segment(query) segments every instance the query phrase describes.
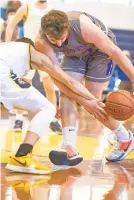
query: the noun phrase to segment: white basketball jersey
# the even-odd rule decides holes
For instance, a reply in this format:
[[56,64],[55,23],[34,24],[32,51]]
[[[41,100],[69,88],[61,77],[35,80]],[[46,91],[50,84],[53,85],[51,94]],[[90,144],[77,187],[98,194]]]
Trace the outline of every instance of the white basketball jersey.
[[1,43],[0,46],[0,68],[1,74],[3,69],[3,74],[5,69],[6,69],[12,72],[17,75],[18,78],[22,78],[30,69],[31,60],[30,59],[30,45],[22,42],[9,42],[5,43]]
[[49,10],[47,9],[41,10],[37,8],[34,4],[30,4],[28,5],[27,6],[27,15],[26,20],[24,24],[24,33],[25,37],[27,37],[33,40],[34,41],[39,31],[41,24],[41,19],[44,14]]

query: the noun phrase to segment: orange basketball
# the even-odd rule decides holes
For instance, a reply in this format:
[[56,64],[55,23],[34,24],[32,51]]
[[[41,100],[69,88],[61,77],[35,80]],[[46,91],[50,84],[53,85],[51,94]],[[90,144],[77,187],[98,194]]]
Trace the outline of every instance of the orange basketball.
[[105,104],[106,106],[106,110],[109,115],[110,116],[115,119],[121,121],[123,121],[129,119],[134,113],[134,98],[132,94],[127,91],[123,90],[118,90],[113,92],[112,92],[107,96]]

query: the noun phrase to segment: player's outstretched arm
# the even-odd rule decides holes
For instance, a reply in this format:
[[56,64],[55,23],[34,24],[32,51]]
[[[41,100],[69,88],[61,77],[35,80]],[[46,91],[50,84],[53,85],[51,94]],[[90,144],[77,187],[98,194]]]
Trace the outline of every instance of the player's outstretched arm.
[[31,48],[31,55],[32,65],[36,66],[33,68],[38,69],[44,71],[46,71],[49,75],[53,77],[60,82],[64,84],[68,87],[74,92],[87,99],[96,99],[82,84],[72,78],[61,69],[60,66],[56,65],[53,64],[49,57],[37,51],[32,47]]
[[26,6],[21,6],[16,13],[11,21],[9,21],[9,22],[6,29],[6,39],[7,43],[9,41],[11,41],[13,33],[15,29],[15,28],[17,25],[23,18],[26,14],[27,11]]
[[116,46],[102,30],[94,24],[92,22],[87,16],[83,15],[80,18],[81,30],[83,38],[87,43],[91,43],[93,44],[99,49],[103,52],[110,56],[112,60],[125,72],[132,82],[134,86],[134,68],[130,60],[124,54],[121,49]]
[[84,98],[73,92],[65,85],[53,78],[52,79],[57,86],[60,90],[60,91],[71,99],[75,100],[78,103],[83,106],[86,110],[94,115],[96,119],[105,121],[107,119],[107,115],[103,108],[104,108],[105,105],[103,103],[98,100],[89,100]]

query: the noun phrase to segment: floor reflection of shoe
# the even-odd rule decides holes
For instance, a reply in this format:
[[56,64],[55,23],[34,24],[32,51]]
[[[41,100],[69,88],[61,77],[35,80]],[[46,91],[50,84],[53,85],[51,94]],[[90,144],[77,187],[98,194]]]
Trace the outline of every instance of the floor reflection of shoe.
[[22,131],[23,127],[23,121],[21,120],[15,120],[14,126],[13,127],[13,131],[18,132]]
[[109,133],[107,139],[110,144],[113,145],[117,144],[117,138],[115,134],[111,133]]
[[[75,177],[73,178],[79,177],[83,175],[82,171],[80,169],[74,168],[68,168],[70,169],[62,170],[55,171],[51,173],[51,177],[48,181],[48,184],[53,185],[53,184],[56,185],[61,185],[65,183],[67,181],[68,177]],[[74,180],[76,179],[72,179]]]
[[11,156],[7,165],[6,164],[6,169],[17,172],[27,173],[38,174],[50,174],[51,172],[51,170],[47,167],[43,165],[38,163],[32,156],[32,154],[28,154],[28,155],[20,157],[12,156]]
[[56,122],[51,122],[50,124],[50,128],[52,131],[62,133],[62,129],[61,126],[58,121],[54,121]]
[[115,145],[115,146],[111,152],[106,156],[106,160],[109,161],[114,162],[123,160],[133,149],[134,151],[134,137],[133,133],[130,132],[129,135],[130,133],[130,138],[131,139],[127,140],[121,142],[117,141],[117,145]]
[[[6,180],[9,186],[13,188],[16,192],[17,197],[18,197],[17,199],[34,199],[31,196],[31,192],[30,192],[33,187],[36,186],[41,185],[45,186],[45,184],[48,188],[48,181],[50,178],[50,176],[36,175],[29,175],[23,174],[23,175],[21,174],[17,175],[19,174],[14,175],[14,173],[11,175],[6,176]],[[23,194],[23,198],[22,197]]]
[[51,161],[54,165],[61,165],[74,166],[80,163],[83,159],[75,149],[68,145],[69,146],[62,146],[62,148],[60,149],[53,150],[49,153],[49,157]]
[[15,188],[17,187],[24,188],[24,187],[28,188],[34,185],[36,185],[46,182],[50,179],[50,176],[36,175],[28,175],[24,174],[22,175],[18,174],[20,175],[16,174],[13,174],[6,176],[6,179],[8,183],[10,186]]
[[106,167],[110,168],[109,169],[115,177],[116,181],[117,181],[122,184],[130,184],[133,188],[134,184],[134,178],[125,167],[124,167],[118,163],[114,163],[108,162],[106,165]]

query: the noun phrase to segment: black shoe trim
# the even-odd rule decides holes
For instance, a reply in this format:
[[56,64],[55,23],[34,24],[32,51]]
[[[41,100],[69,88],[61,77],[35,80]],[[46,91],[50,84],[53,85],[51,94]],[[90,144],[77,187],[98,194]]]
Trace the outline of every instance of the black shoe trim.
[[18,159],[13,158],[14,160],[20,164],[25,167],[27,164],[26,160],[24,163],[17,160]]
[[80,163],[80,161],[81,163],[83,159],[82,157],[78,157],[74,159],[71,159],[71,161],[68,157],[66,152],[58,152],[54,150],[49,153],[49,158],[52,163],[56,165],[61,165],[74,166]]

